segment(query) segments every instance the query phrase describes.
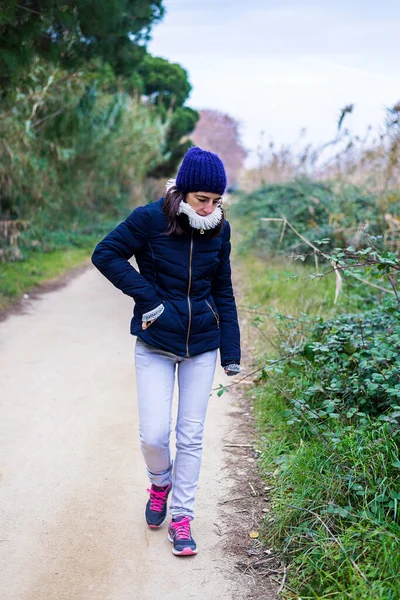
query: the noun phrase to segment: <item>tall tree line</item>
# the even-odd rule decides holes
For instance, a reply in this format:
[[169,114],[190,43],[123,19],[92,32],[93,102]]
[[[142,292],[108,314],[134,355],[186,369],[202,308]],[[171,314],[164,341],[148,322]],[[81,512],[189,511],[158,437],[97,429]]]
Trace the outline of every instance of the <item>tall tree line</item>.
[[[108,189],[113,188],[112,178],[119,173],[119,185],[124,185],[146,175],[166,176],[173,172],[190,144],[187,137],[194,129],[199,114],[185,105],[191,89],[187,73],[183,67],[148,53],[146,48],[152,25],[161,20],[165,13],[161,0],[10,0],[0,3],[0,138],[0,212],[9,216],[22,216],[29,205],[42,206],[47,194],[50,198],[48,204],[55,205],[54,191],[82,176],[73,193],[91,195],[93,206],[101,192],[97,179]],[[102,151],[114,163],[112,172],[100,155]],[[93,182],[92,195],[87,182],[89,176]]]

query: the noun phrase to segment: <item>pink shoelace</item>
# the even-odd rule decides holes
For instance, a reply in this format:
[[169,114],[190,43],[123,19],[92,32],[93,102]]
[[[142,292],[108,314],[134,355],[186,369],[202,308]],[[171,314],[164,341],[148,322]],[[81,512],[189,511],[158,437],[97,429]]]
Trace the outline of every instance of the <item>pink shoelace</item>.
[[166,500],[167,495],[169,487],[168,487],[163,491],[158,491],[150,489],[145,490],[150,493],[150,509],[157,512],[161,512],[163,510],[163,506]]
[[179,540],[187,540],[191,539],[190,523],[190,519],[188,517],[184,517],[181,521],[171,521],[171,527],[175,530],[176,538]]

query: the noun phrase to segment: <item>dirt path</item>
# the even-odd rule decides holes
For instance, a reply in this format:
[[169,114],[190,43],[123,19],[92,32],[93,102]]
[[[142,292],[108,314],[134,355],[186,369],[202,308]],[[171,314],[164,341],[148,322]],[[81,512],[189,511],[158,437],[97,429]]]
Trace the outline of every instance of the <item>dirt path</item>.
[[[232,482],[224,469],[223,440],[230,439],[232,398],[212,396],[206,426],[204,455],[193,530],[200,551],[196,557],[185,559],[174,558],[164,529],[152,532],[145,527],[143,514],[148,484],[138,441],[133,355],[134,339],[128,332],[132,301],[118,291],[91,266],[64,287],[48,293],[28,304],[26,314],[13,315],[0,324],[0,365],[1,381],[0,420],[2,433],[0,443],[0,576],[2,600],[153,600],[157,597],[180,599],[235,600],[241,598],[245,582],[222,552],[218,530],[218,500],[223,499]],[[219,367],[214,384],[229,380]]]

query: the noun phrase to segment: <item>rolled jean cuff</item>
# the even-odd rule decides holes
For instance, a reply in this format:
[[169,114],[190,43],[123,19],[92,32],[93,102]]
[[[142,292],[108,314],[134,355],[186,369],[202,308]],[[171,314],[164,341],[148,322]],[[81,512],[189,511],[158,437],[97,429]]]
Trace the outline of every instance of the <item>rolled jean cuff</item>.
[[170,467],[165,471],[157,474],[152,472],[147,468],[147,472],[150,482],[155,485],[162,487],[164,487],[172,483],[172,478],[173,462],[172,460]]
[[165,305],[161,304],[154,309],[142,315],[142,322],[145,322],[150,321],[157,318],[163,313],[164,309],[164,306]]

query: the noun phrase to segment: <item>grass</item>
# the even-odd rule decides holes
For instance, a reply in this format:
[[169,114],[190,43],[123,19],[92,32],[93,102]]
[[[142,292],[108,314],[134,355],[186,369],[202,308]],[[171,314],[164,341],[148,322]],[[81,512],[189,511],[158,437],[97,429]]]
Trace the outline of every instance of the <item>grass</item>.
[[97,243],[122,220],[132,209],[121,201],[121,205],[116,205],[106,214],[96,214],[92,216],[88,212],[81,211],[75,221],[66,220],[57,222],[58,227],[54,228],[44,220],[31,222],[29,228],[23,231],[17,242],[23,256],[23,260],[0,263],[0,312],[15,303],[24,293],[28,293],[31,289],[60,276],[72,269],[82,264],[89,259]]
[[279,310],[283,307],[293,315],[298,315],[300,309],[314,314],[322,311],[326,312],[335,311],[333,302],[335,291],[334,275],[330,275],[320,279],[306,279],[313,271],[313,267],[306,267],[296,262],[291,262],[280,259],[271,259],[267,261],[249,253],[235,257],[235,262],[241,281],[241,291],[245,298],[246,303],[258,307],[267,307]]
[[[335,277],[332,272],[322,278],[314,279],[309,278],[315,271],[315,267],[279,258],[267,259],[259,257],[250,252],[242,253],[235,252],[233,258],[234,268],[240,282],[240,293],[241,301],[237,309],[242,318],[246,315],[244,335],[254,340],[255,352],[264,355],[274,356],[274,339],[277,334],[275,314],[280,313],[296,318],[304,314],[315,317],[321,316],[328,318],[342,313],[363,310],[373,304],[378,296],[376,290],[367,288],[352,278],[344,278],[343,290],[336,305],[334,304],[335,288]],[[255,338],[255,326],[260,333]]]
[[[400,582],[397,576],[400,566],[400,525],[393,517],[393,512],[379,502],[383,495],[399,497],[400,472],[396,474],[392,465],[398,455],[398,444],[391,434],[387,424],[372,421],[369,428],[348,431],[335,448],[318,438],[304,442],[295,426],[288,426],[283,416],[287,403],[276,392],[272,384],[264,384],[253,390],[260,442],[262,451],[260,465],[262,473],[272,488],[273,524],[263,524],[263,539],[277,548],[289,565],[289,585],[303,600],[328,598],[368,600],[394,600],[400,597]],[[286,598],[296,597],[289,591]]]
[[[274,521],[261,524],[262,539],[269,547],[273,545],[288,565],[288,577],[283,598],[321,599],[394,600],[400,597],[400,524],[398,506],[400,501],[399,432],[392,424],[366,417],[363,426],[343,426],[342,422],[332,420],[333,431],[337,428],[337,439],[329,440],[309,430],[305,436],[305,424],[288,423],[285,413],[289,405],[286,395],[293,383],[287,379],[294,376],[283,368],[279,372],[269,373],[248,392],[254,402],[259,442],[261,474],[270,486]],[[240,279],[240,313],[245,319],[242,334],[251,343],[256,366],[263,366],[266,360],[279,356],[279,337],[286,322],[279,319],[279,314],[301,319],[304,314],[327,319],[344,312],[361,311],[377,301],[376,292],[345,279],[344,291],[337,305],[333,304],[335,282],[332,274],[318,280],[306,279],[315,268],[283,259],[262,259],[249,250],[234,254],[235,267]],[[283,331],[286,337],[291,331]],[[307,329],[303,333],[306,340]]]
[[34,287],[40,286],[42,283],[62,275],[75,267],[80,265],[89,259],[93,246],[85,248],[74,248],[66,250],[57,250],[45,253],[41,252],[31,253],[25,260],[16,262],[4,263],[0,265],[0,311],[15,303],[24,293],[28,293]]

